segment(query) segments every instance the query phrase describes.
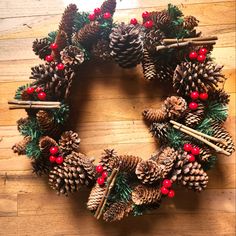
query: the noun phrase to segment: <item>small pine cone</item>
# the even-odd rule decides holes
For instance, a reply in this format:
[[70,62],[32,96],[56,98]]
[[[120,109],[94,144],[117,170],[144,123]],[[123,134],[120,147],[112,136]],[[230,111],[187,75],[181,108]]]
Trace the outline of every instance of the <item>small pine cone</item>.
[[111,222],[118,221],[129,215],[128,214],[132,211],[132,204],[129,202],[116,202],[112,204],[106,209],[106,210],[103,214],[103,219],[107,222]]
[[84,62],[84,52],[78,47],[71,45],[66,47],[60,52],[61,58],[62,63],[67,64],[70,66],[77,68],[78,66]]
[[156,51],[156,46],[161,45],[159,44],[163,44],[162,41],[165,37],[164,33],[161,30],[157,29],[153,29],[146,32],[145,36],[144,45],[144,47],[150,52],[148,53],[154,54]]
[[80,141],[80,139],[77,133],[72,131],[65,131],[61,136],[60,141],[59,139],[60,150],[62,151],[63,155],[66,155],[72,152],[73,151],[77,151],[79,147]]
[[191,127],[195,127],[197,125],[203,120],[204,116],[205,106],[200,102],[198,102],[198,106],[196,110],[193,111],[189,110],[186,112],[187,114],[184,118],[184,122],[186,126]]
[[163,10],[163,11],[158,12],[156,16],[156,21],[157,25],[161,28],[165,28],[165,27],[169,26],[170,22],[171,24],[171,19],[170,15],[167,10]]
[[29,121],[29,117],[25,117],[27,118],[21,118],[18,120],[17,121],[17,128],[19,132],[22,128],[22,126],[23,126]]
[[98,207],[105,193],[106,189],[105,185],[101,186],[97,183],[96,183],[94,187],[92,189],[89,196],[87,204],[87,208],[91,211],[95,211]]
[[156,163],[155,161],[151,160],[147,160],[145,161],[141,161],[137,166],[135,172],[137,176],[138,179],[144,184],[152,184],[158,180],[159,180],[161,175],[162,175],[162,170],[161,166]]
[[24,155],[25,153],[27,144],[31,141],[31,137],[29,136],[27,136],[22,139],[22,140],[15,144],[14,145],[12,148],[13,152],[18,154],[19,155]]
[[104,39],[101,39],[99,40],[92,46],[91,53],[96,59],[100,59],[104,60],[104,61],[112,59],[111,58],[110,51],[111,51],[109,47],[109,41],[108,41]]
[[207,162],[212,156],[212,151],[208,148],[200,148],[200,153],[198,157],[200,160],[200,161],[205,162]]
[[118,157],[115,151],[113,150],[115,149],[105,149],[103,154],[102,155],[100,162],[104,169],[105,170],[109,172],[111,172],[113,168],[118,161],[117,162],[118,158]]
[[151,56],[147,49],[144,49],[143,52],[143,56],[142,63],[144,78],[149,81],[153,80],[157,78],[156,64],[156,60]]
[[50,44],[47,38],[43,38],[41,39],[37,39],[33,42],[33,46],[32,47],[35,54],[39,56],[40,59],[45,59],[46,56],[51,54]]
[[140,63],[142,59],[143,55],[143,43],[141,37],[141,27],[138,25],[135,26],[130,24],[128,25],[124,24],[126,23],[122,23],[117,26],[118,27],[113,28],[111,33],[109,37],[110,37],[110,42],[111,54],[119,65],[124,68],[129,68],[134,67]]
[[58,146],[57,142],[55,140],[48,136],[44,136],[40,138],[39,143],[40,150],[42,154],[45,158],[48,158],[50,155],[50,148],[54,146]]
[[193,16],[188,16],[184,17],[183,27],[188,30],[191,31],[196,27],[198,26],[199,20],[198,20]]
[[139,185],[135,187],[132,192],[132,200],[136,205],[149,204],[158,203],[160,200],[162,195],[159,187],[151,187],[143,185]]
[[144,119],[150,122],[161,122],[165,120],[166,118],[166,112],[162,109],[158,109],[148,108],[150,109],[146,109],[142,112]]
[[186,110],[187,108],[187,102],[182,97],[174,96],[170,96],[172,97],[168,97],[164,102],[164,110],[167,115],[168,118],[172,119],[176,119],[181,117]]
[[136,168],[139,162],[140,163],[142,160],[142,158],[136,156],[130,155],[122,155],[117,158],[116,163],[114,163],[115,167],[120,167],[120,171],[122,171],[130,173],[134,173]]
[[26,101],[31,100],[31,95],[28,94],[26,90],[24,90],[23,92],[22,90],[21,96],[21,100],[22,100]]
[[224,105],[228,105],[230,100],[229,97],[230,99],[230,95],[223,90],[224,89],[220,89],[218,90],[210,91],[209,95],[208,93],[210,100],[215,101],[218,103],[220,103]]
[[218,85],[218,83],[223,83],[226,79],[222,73],[221,72],[223,66],[216,65],[214,64],[210,61],[202,63],[187,62],[183,62],[179,65],[176,67],[173,78],[173,86],[176,90],[178,94],[189,96],[190,93],[194,91],[203,92],[207,92],[213,90],[215,90]]
[[34,173],[39,176],[46,175],[48,175],[52,167],[52,166],[48,158],[45,158],[44,156],[33,160],[31,164],[33,169],[33,173]]
[[153,135],[154,136],[159,140],[160,140],[161,143],[163,143],[167,142],[168,138],[168,133],[169,125],[166,121],[165,123],[152,123],[150,127],[150,131]]
[[108,12],[112,15],[114,14],[116,7],[116,0],[105,0],[102,4],[100,8],[101,9],[101,13],[103,16],[103,14]]

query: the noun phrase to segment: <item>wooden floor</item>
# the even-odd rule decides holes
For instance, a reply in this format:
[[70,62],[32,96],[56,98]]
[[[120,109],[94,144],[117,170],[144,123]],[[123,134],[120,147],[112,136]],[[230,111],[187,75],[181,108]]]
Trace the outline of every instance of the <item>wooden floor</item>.
[[[172,200],[165,200],[160,210],[141,217],[130,217],[119,223],[108,224],[101,221],[96,221],[86,209],[85,203],[89,192],[84,189],[79,193],[67,198],[58,196],[48,187],[46,178],[38,178],[31,173],[30,162],[27,158],[15,155],[11,152],[11,145],[21,139],[16,129],[16,120],[25,115],[25,111],[8,111],[7,100],[13,97],[15,89],[20,85],[28,82],[31,66],[40,62],[32,52],[31,45],[34,38],[44,36],[50,31],[57,29],[57,25],[64,7],[63,2],[59,0],[50,1],[46,0],[0,0],[0,157],[0,236],[17,235],[85,235],[108,236],[169,235],[235,235],[235,155],[230,157],[220,156],[216,168],[209,173],[210,179],[208,189],[201,194],[192,193],[181,189],[177,189],[177,196]],[[111,147],[116,149],[120,153],[137,154],[146,159],[158,148],[142,120],[141,111],[147,106],[159,106],[164,97],[171,94],[170,90],[160,86],[147,84],[143,81],[141,69],[129,71],[123,70],[114,65],[90,65],[83,66],[80,77],[73,89],[72,101],[74,101],[71,122],[72,128],[78,131],[82,140],[81,149],[90,155],[98,158],[104,148]],[[172,0],[172,4],[178,4],[185,14],[195,15],[201,22],[199,28],[205,35],[218,35],[219,39],[214,52],[217,63],[225,64],[224,71],[229,78],[224,87],[231,94],[230,113],[226,126],[235,137],[235,2],[219,0]],[[118,3],[117,20],[127,20],[133,17],[139,18],[144,10],[161,9],[166,6],[167,1],[161,0],[124,0]],[[89,0],[90,1],[78,0],[83,10],[90,10],[98,6],[101,1]]]

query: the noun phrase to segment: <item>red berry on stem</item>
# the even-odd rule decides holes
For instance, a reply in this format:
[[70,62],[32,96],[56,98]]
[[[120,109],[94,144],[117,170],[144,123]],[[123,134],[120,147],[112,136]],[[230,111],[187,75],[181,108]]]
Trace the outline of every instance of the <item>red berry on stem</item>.
[[108,176],[108,172],[107,171],[103,171],[102,174],[102,176],[105,180]]
[[201,54],[201,56],[200,54],[197,58],[198,62],[202,63],[203,62],[205,61],[206,57],[206,56]]
[[163,180],[163,181],[162,185],[166,188],[170,188],[172,186],[172,182],[168,179],[167,179]]
[[189,103],[189,108],[192,110],[196,110],[198,108],[198,104],[196,102],[193,102]]
[[200,149],[197,147],[193,147],[191,151],[192,154],[195,155],[199,155],[200,153]]
[[57,146],[52,146],[50,149],[50,154],[54,155],[58,153],[58,149],[59,150]]
[[30,94],[29,95],[34,93],[35,89],[32,87],[28,87],[26,91],[28,93],[26,94]]
[[142,18],[147,19],[150,15],[151,14],[147,11],[146,11],[142,13]]
[[193,51],[189,53],[189,56],[190,60],[194,60],[197,59],[198,55],[199,54],[195,51]]
[[192,150],[192,145],[188,143],[185,143],[184,146],[184,151],[189,152]]
[[41,100],[45,100],[46,98],[46,93],[44,92],[39,92],[41,93],[37,93],[39,94],[37,95],[40,101]]
[[169,192],[169,191],[166,187],[162,186],[161,188],[161,192],[163,195],[167,195]]
[[208,94],[206,93],[202,93],[199,95],[200,99],[204,101],[208,99]]
[[105,181],[106,180],[102,177],[100,177],[97,179],[97,183],[100,185],[103,185]]
[[101,13],[101,9],[99,8],[95,8],[94,11],[95,14],[98,15]]
[[201,55],[206,55],[208,52],[209,51],[205,48],[201,48],[198,53]]
[[170,190],[168,194],[169,199],[170,198],[172,198],[176,195],[175,194],[174,190]]
[[62,164],[64,160],[65,159],[61,156],[58,156],[56,159],[56,163],[58,164]]
[[63,70],[65,66],[64,65],[63,63],[59,63],[57,66],[58,71],[59,70]]
[[54,163],[56,161],[56,157],[52,155],[49,157],[49,161],[52,163]]
[[194,100],[195,100],[199,98],[199,93],[196,91],[192,92],[191,91],[190,97]]
[[149,29],[153,27],[153,21],[150,20],[150,21],[145,22],[144,25],[145,27]]
[[53,61],[53,57],[51,55],[47,55],[45,58],[46,61],[49,62]]
[[111,18],[111,14],[108,12],[107,12],[103,14],[103,18],[106,19],[110,19]]
[[102,173],[103,171],[103,166],[102,165],[98,165],[97,167],[96,165],[96,172],[98,173]]
[[51,49],[54,50],[58,48],[58,45],[56,43],[52,43],[50,46]]
[[41,87],[37,87],[35,90],[36,93],[38,93],[42,92],[43,89]]
[[94,21],[96,17],[95,13],[91,13],[91,15],[90,13],[88,17],[90,21]]
[[138,22],[136,18],[132,18],[130,21],[130,24],[136,25]]
[[195,160],[195,156],[192,154],[188,154],[188,161],[190,162],[194,162]]

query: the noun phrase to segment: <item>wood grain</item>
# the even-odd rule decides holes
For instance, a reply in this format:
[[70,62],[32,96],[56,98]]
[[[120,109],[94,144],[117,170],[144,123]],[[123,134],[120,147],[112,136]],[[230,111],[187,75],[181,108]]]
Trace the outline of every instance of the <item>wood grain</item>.
[[[22,138],[17,131],[16,120],[27,115],[24,111],[8,111],[7,100],[12,98],[17,87],[29,81],[30,67],[42,63],[31,51],[32,41],[37,37],[44,37],[49,32],[56,29],[67,0],[62,1],[32,0],[0,0],[0,7],[0,113],[0,235],[50,235],[93,235],[100,236],[108,235],[112,236],[175,235],[185,236],[194,235],[235,235],[235,187],[236,172],[235,168],[236,158],[235,152],[231,157],[219,155],[216,167],[209,172],[209,182],[208,189],[202,194],[186,191],[180,187],[175,186],[176,194],[174,199],[165,199],[160,209],[153,211],[142,217],[130,217],[121,222],[110,224],[100,221],[96,221],[86,209],[86,202],[89,191],[84,189],[68,198],[57,196],[54,191],[49,188],[46,177],[37,177],[32,173],[30,160],[24,156],[18,156],[11,151],[11,146]],[[141,66],[131,70],[124,70],[111,63],[103,65],[94,61],[82,66],[79,76],[75,82],[71,96],[72,109],[70,123],[70,127],[78,131],[82,140],[81,145],[81,151],[98,160],[104,148],[114,148],[119,154],[136,154],[146,159],[159,148],[142,119],[141,112],[144,107],[159,107],[164,98],[173,93],[170,84],[146,83],[143,78]],[[186,15],[194,15],[201,21],[198,29],[205,35],[217,35],[219,39],[213,54],[218,64],[224,64],[224,73],[228,79],[224,86],[225,90],[230,93],[229,117],[225,125],[235,140],[236,135],[235,128],[236,119],[235,108],[236,95],[235,70],[235,2],[220,0],[172,0],[171,4],[177,4]],[[141,20],[141,13],[145,10],[160,10],[167,6],[167,2],[163,0],[156,1],[150,0],[122,0],[117,3],[118,10],[115,16],[116,20],[128,22],[130,18],[135,17]],[[87,1],[85,5],[83,0],[75,0],[81,9],[91,10],[95,7],[99,6],[102,0]],[[88,74],[90,68],[94,69]]]

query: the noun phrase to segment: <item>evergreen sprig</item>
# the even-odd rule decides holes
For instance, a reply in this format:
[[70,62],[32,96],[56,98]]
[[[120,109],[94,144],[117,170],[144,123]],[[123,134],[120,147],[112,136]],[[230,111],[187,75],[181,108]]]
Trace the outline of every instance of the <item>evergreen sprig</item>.
[[67,119],[68,119],[69,115],[69,106],[66,104],[62,104],[59,109],[52,109],[51,111],[54,117],[54,120],[59,124],[64,124]]
[[47,38],[50,43],[54,43],[57,35],[58,33],[58,31],[53,31],[49,33]]
[[86,24],[89,24],[90,23],[89,18],[88,19],[89,13],[87,12],[77,12],[76,16],[74,20],[74,31],[77,32]]
[[207,171],[214,167],[216,163],[217,159],[217,157],[215,156],[211,156],[208,160],[208,161],[202,164],[202,166],[205,172],[206,171]]
[[26,147],[26,155],[29,157],[33,159],[36,159],[40,157],[41,153],[38,142],[39,139],[37,139],[39,138],[35,139],[28,143]]
[[31,84],[26,84],[24,85],[23,85],[17,88],[17,90],[16,90],[14,98],[18,100],[21,99],[22,92],[27,89],[27,88],[31,86]]
[[226,106],[221,103],[220,103],[213,101],[209,101],[206,107],[206,118],[210,118],[216,121],[223,122],[227,119],[228,114],[228,110],[227,106]]
[[185,137],[186,135],[177,130],[172,127],[171,126],[168,130],[167,137],[169,141],[171,147],[176,148],[174,149],[178,149],[181,148],[184,144],[186,139]]
[[213,132],[212,127],[212,119],[210,118],[205,118],[201,123],[197,125],[196,130],[197,130],[205,134],[212,136]]

